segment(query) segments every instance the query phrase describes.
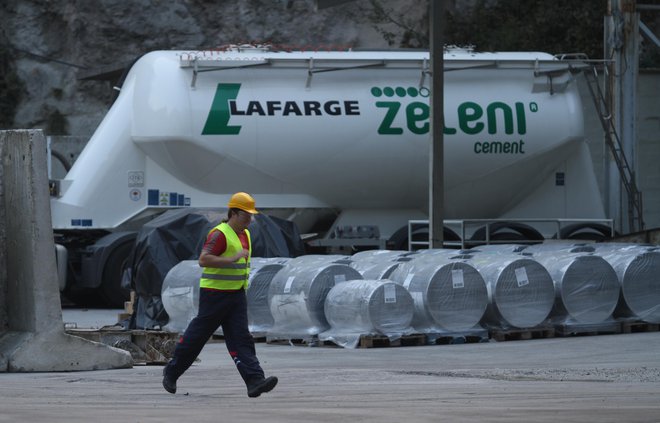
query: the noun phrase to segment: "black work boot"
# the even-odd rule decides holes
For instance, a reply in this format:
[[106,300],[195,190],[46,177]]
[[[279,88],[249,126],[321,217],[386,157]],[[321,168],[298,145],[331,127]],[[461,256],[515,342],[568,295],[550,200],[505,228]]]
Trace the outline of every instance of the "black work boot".
[[176,384],[176,379],[166,374],[166,368],[167,367],[163,368],[163,377],[162,384],[165,390],[171,394],[175,394],[177,389]]
[[258,397],[263,393],[271,391],[278,383],[278,377],[272,376],[267,378],[258,380],[251,382],[248,386],[248,396],[252,398]]

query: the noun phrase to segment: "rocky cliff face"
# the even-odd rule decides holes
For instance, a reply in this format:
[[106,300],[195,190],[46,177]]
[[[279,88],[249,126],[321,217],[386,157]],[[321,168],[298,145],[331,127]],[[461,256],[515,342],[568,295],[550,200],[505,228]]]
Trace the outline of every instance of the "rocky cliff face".
[[[314,0],[236,0],[232,1],[204,0],[4,0],[0,6],[0,18],[3,24],[0,36],[0,87],[3,91],[0,128],[43,128],[47,134],[90,136],[103,117],[113,98],[112,86],[117,82],[115,73],[105,81],[80,79],[112,69],[120,69],[148,51],[162,49],[196,49],[217,47],[222,45],[257,42],[296,48],[312,48],[323,46],[366,48],[398,47],[410,42],[399,24],[385,21],[376,24],[374,4],[367,0],[345,3],[335,7],[318,9]],[[414,0],[385,0],[377,2],[398,16],[405,16],[407,21],[419,24],[421,33],[426,31],[427,2]]]

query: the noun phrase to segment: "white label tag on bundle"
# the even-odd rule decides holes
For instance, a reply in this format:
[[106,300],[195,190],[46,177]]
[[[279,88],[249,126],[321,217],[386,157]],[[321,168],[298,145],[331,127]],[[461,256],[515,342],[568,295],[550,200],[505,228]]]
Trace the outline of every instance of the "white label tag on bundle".
[[287,294],[291,292],[291,286],[295,278],[295,276],[290,276],[287,280],[284,287],[284,293]]
[[407,289],[408,289],[411,282],[414,276],[415,275],[411,273],[410,275],[409,273],[404,281],[403,286]]
[[341,282],[345,282],[346,280],[346,275],[342,274],[340,274],[334,276],[334,283],[335,285]]
[[384,302],[387,303],[396,303],[396,293],[395,286],[392,284],[388,284],[384,286]]
[[452,275],[452,284],[454,289],[464,288],[464,279],[463,270],[461,269],[455,269],[451,271]]
[[529,284],[529,282],[526,270],[524,267],[519,268],[515,269],[515,273],[517,281],[518,287],[521,287]]

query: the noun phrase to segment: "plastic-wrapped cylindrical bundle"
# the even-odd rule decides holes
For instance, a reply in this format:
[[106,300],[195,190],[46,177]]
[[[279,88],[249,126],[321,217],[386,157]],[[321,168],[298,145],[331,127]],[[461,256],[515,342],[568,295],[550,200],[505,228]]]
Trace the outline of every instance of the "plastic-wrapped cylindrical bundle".
[[651,323],[660,323],[660,251],[654,251],[652,247],[645,250],[640,248],[623,250],[602,254],[602,257],[610,263],[616,272],[621,288],[621,295],[615,313],[615,317],[628,317],[642,320]]
[[473,328],[477,325],[485,312],[488,301],[487,289],[484,280],[477,270],[471,264],[458,260],[452,260],[438,256],[420,257],[399,265],[390,276],[391,280],[401,284],[411,293],[415,304],[415,311],[412,324],[419,332],[433,332],[437,331],[464,332]]
[[269,333],[285,337],[294,337],[298,335],[315,335],[329,328],[324,312],[324,304],[327,294],[336,284],[351,280],[363,279],[358,271],[344,264],[324,263],[314,259],[307,261],[298,259],[289,261],[274,277],[269,287],[269,306],[275,323]]
[[199,265],[197,260],[186,260],[179,263],[170,269],[164,279],[161,290],[161,297],[163,305],[170,319],[164,329],[174,332],[184,332],[190,321],[197,315],[199,302],[199,280],[203,270]]
[[291,259],[287,258],[253,258],[251,261],[251,267],[249,279],[249,286],[247,291],[248,311],[248,320],[250,332],[254,333],[263,332],[267,332],[272,326],[274,322],[270,309],[268,299],[268,294],[270,285],[274,276]]
[[294,265],[309,266],[321,264],[344,264],[348,265],[353,261],[352,256],[337,254],[328,255],[314,254],[309,254],[290,259],[289,262]]
[[352,260],[357,262],[362,261],[369,261],[373,262],[378,261],[392,261],[400,257],[403,257],[411,254],[411,252],[403,250],[364,250],[366,251],[355,252],[351,257]]
[[434,249],[421,249],[416,251],[408,256],[413,259],[423,256],[438,256],[442,257],[451,256],[458,256],[471,254],[475,250],[469,249],[455,249],[438,248]]
[[360,260],[361,261],[355,261],[349,264],[349,266],[357,270],[361,274],[364,279],[372,279],[377,280],[384,279],[388,279],[392,272],[399,266],[400,262],[382,261]]
[[533,257],[546,268],[552,276],[555,287],[555,305],[550,317],[556,322],[588,324],[601,323],[610,318],[618,302],[620,288],[616,273],[610,264],[601,257],[593,255],[577,254],[562,255],[550,254],[538,254]]
[[512,244],[492,244],[488,245],[482,245],[465,251],[467,252],[480,253],[480,252],[487,253],[515,254],[519,253],[526,249],[530,245]]
[[522,252],[527,253],[536,254],[540,253],[542,254],[554,252],[559,253],[590,253],[595,251],[594,243],[585,243],[565,242],[556,241],[552,242],[547,242],[531,245],[523,249]]
[[413,316],[413,299],[404,287],[391,281],[385,280],[353,280],[335,285],[329,292],[325,300],[324,311],[331,328],[319,336],[323,340],[331,340],[339,345],[347,347],[355,347],[361,335],[377,333],[394,339],[413,330],[410,326]]
[[609,253],[621,253],[626,254],[644,252],[657,250],[658,246],[650,244],[641,244],[625,243],[606,242],[593,244],[594,250],[595,248],[595,253],[601,255]]
[[489,299],[489,303],[483,321],[488,326],[502,328],[512,327],[519,328],[532,328],[543,322],[548,316],[553,308],[555,295],[552,278],[547,270],[537,261],[517,255],[493,254],[477,254],[468,262],[475,266],[487,283]]

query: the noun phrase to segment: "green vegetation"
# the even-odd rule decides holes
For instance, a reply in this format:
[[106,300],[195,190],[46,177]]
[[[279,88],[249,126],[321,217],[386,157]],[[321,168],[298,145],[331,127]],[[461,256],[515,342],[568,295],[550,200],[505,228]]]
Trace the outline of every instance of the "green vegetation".
[[0,129],[7,129],[12,127],[17,108],[20,102],[23,89],[23,83],[16,73],[10,51],[5,44],[0,43]]
[[[592,59],[603,59],[604,19],[607,9],[607,0],[557,0],[550,2],[542,0],[475,0],[448,2],[443,31],[445,45],[471,46],[477,51],[541,51],[553,54],[574,53],[583,53]],[[384,6],[381,0],[371,0],[361,10],[373,26],[392,47],[409,48],[428,48],[428,12],[416,21],[404,13],[398,13]],[[660,49],[645,39],[640,54],[640,68],[660,67]],[[642,10],[640,19],[652,28],[657,27],[657,15]],[[428,1],[420,2],[419,6],[428,10]]]
[[556,0],[552,2],[537,0],[511,0],[494,2],[483,0],[478,0],[472,8],[458,12],[447,12],[445,36],[445,44],[472,45],[479,51],[543,51],[554,54],[567,53],[586,53],[591,59],[603,58],[603,22],[608,0],[584,0],[577,2],[573,0]]
[[66,118],[59,110],[55,110],[54,112],[50,113],[47,120],[46,131],[49,135],[68,135],[68,122]]

